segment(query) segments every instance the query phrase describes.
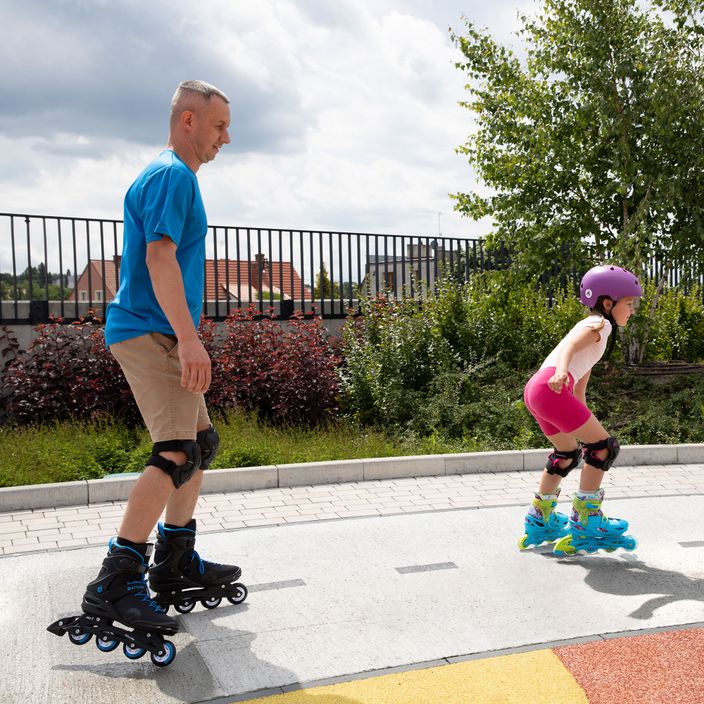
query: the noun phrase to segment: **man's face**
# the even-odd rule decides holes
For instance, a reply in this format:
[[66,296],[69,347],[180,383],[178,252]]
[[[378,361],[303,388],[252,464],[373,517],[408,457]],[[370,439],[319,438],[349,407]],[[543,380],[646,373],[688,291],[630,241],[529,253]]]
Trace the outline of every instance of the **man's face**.
[[230,123],[230,113],[229,106],[220,96],[212,96],[194,116],[192,136],[192,142],[195,153],[201,164],[212,161],[218,153],[223,144],[231,143],[228,131]]

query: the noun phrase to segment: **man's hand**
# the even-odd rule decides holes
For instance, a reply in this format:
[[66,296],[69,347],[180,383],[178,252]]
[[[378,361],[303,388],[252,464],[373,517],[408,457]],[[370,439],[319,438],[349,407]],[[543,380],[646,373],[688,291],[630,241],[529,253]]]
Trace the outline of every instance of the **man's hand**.
[[189,391],[196,393],[205,393],[209,388],[211,381],[211,359],[198,337],[188,339],[183,342],[179,341],[179,358],[182,370],[181,385]]

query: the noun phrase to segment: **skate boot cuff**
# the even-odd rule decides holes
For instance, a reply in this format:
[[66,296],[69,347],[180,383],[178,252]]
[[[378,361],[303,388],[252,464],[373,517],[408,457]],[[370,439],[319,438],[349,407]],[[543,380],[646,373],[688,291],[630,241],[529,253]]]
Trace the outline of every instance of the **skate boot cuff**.
[[184,526],[178,526],[174,524],[165,523],[158,526],[160,534],[164,537],[169,537],[170,532],[177,534],[181,532],[189,532],[195,534],[196,532],[196,519],[192,519]]
[[123,554],[138,557],[144,564],[148,565],[153,551],[153,543],[135,543],[118,536],[110,539],[109,544],[108,555]]

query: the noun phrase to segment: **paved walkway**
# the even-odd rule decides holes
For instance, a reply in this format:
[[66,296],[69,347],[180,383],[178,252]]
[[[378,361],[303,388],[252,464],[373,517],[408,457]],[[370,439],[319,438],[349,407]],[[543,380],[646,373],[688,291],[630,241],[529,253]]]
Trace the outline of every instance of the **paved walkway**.
[[[103,654],[92,641],[80,647],[46,632],[47,623],[77,610],[84,585],[95,576],[105,545],[0,557],[0,591],[11,608],[0,609],[0,702],[6,704],[67,704],[78,701],[105,704],[126,701],[148,701],[152,704],[201,703],[222,704],[356,679],[365,688],[364,679],[393,672],[397,668],[432,668],[527,648],[532,651],[609,639],[613,636],[704,625],[704,574],[702,570],[704,495],[612,499],[609,506],[614,515],[628,517],[640,542],[637,551],[556,560],[549,549],[520,552],[515,545],[525,507],[516,505],[318,521],[215,532],[199,537],[198,548],[207,557],[242,565],[250,596],[242,605],[223,603],[212,611],[198,604],[192,612],[179,616],[180,630],[172,639],[178,652],[173,665],[160,671],[147,659],[127,660],[120,649]],[[662,683],[682,693],[697,691],[701,663],[692,659],[676,681],[662,680],[653,702],[674,702]],[[346,695],[319,700],[317,693],[292,695],[286,699],[297,704],[387,704],[346,688]],[[479,704],[513,702],[505,698],[466,699],[456,682],[452,703]],[[601,674],[612,671],[620,662],[606,657],[601,661]],[[553,671],[540,666],[532,681],[550,680]],[[650,669],[662,670],[662,661],[650,650]],[[514,681],[509,667],[495,679]],[[388,699],[395,704],[419,700]]]
[[[529,504],[540,473],[522,471],[358,482],[205,495],[201,497],[196,513],[200,532],[214,532],[252,527],[362,517]],[[104,504],[4,513],[0,513],[0,555],[102,544],[116,534],[126,502],[111,502]],[[653,465],[629,467],[617,466],[607,473],[604,484],[609,499],[704,494],[704,464],[687,465]],[[563,483],[563,495],[566,505],[570,495],[577,487],[579,472],[575,470]]]

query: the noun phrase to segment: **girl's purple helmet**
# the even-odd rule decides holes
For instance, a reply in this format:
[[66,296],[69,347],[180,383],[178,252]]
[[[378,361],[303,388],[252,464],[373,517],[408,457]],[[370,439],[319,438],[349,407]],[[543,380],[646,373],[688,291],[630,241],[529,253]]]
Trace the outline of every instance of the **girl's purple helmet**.
[[602,265],[591,268],[583,277],[580,286],[580,302],[591,309],[595,306],[600,296],[609,296],[615,303],[620,299],[627,296],[643,297],[643,291],[638,278],[630,272],[617,266],[609,265]]

